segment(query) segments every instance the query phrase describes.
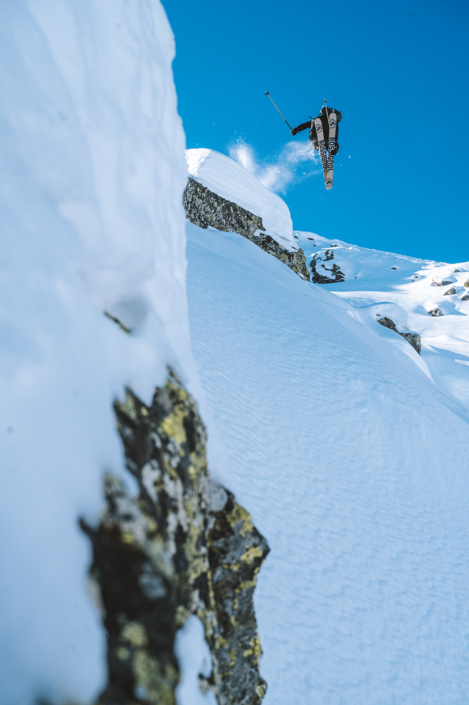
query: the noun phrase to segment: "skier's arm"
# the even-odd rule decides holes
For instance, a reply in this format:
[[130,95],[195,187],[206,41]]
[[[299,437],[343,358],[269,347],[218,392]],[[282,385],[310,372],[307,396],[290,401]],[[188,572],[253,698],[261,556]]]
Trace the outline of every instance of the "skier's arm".
[[311,121],[308,121],[292,129],[291,132],[292,135],[296,135],[297,133],[302,131],[306,129],[310,129],[311,127]]

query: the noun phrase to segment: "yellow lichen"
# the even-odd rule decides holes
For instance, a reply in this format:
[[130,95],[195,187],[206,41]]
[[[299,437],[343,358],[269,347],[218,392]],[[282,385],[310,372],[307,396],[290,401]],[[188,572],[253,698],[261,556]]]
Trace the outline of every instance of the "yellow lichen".
[[129,622],[123,627],[122,634],[123,638],[130,642],[133,646],[138,647],[142,647],[147,645],[148,641],[146,631],[144,627],[141,623],[137,622]]
[[238,522],[242,520],[243,525],[239,531],[240,535],[244,537],[253,530],[254,527],[252,522],[251,515],[243,508],[235,502],[232,512],[227,516],[227,519],[232,526]]
[[123,542],[127,544],[131,544],[135,543],[136,539],[134,535],[130,532],[122,532],[121,537]]
[[[180,406],[176,406],[173,412],[168,415],[161,423],[162,428],[166,434],[180,445],[186,441],[186,434],[183,422],[187,415],[184,409]],[[180,454],[182,455],[183,451],[181,449]]]
[[255,558],[262,557],[263,553],[262,549],[258,546],[256,547],[251,547],[241,556],[241,560],[249,564],[251,564]]
[[144,650],[138,650],[133,661],[133,668],[136,679],[136,683],[137,687],[144,690],[145,694],[145,701],[154,705],[174,705],[175,701],[174,697],[173,688],[177,683],[178,679],[177,673],[173,667],[168,665],[162,674],[158,660],[152,657]]

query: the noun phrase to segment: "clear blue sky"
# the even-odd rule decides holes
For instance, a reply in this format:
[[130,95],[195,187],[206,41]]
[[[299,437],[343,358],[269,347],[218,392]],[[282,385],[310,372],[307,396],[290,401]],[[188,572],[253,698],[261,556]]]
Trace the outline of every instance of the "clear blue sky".
[[324,236],[409,255],[452,262],[469,260],[468,135],[469,3],[465,0],[397,0],[390,2],[337,0],[319,3],[270,0],[240,0],[230,4],[219,0],[163,0],[176,40],[175,79],[188,147],[208,147],[227,154],[230,146],[241,137],[252,147],[259,162],[274,161],[287,142],[294,140],[308,141],[306,132],[294,138],[264,93],[268,90],[292,126],[318,113],[324,98],[343,113],[333,189],[326,193],[322,173],[291,185],[283,197],[289,205],[295,229],[315,231]]

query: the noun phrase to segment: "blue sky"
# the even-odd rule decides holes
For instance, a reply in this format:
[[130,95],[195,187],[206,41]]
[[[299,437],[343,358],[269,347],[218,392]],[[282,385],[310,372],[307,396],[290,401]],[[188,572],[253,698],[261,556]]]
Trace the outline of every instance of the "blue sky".
[[238,154],[250,157],[263,175],[268,164],[280,170],[280,177],[291,165],[294,154],[289,143],[297,142],[307,149],[309,142],[306,132],[294,138],[264,93],[268,90],[292,127],[318,113],[324,98],[343,113],[333,189],[326,193],[322,174],[310,160],[297,162],[282,197],[289,204],[295,229],[314,231],[324,236],[409,255],[452,262],[469,260],[469,230],[468,185],[469,140],[466,126],[469,107],[467,72],[469,67],[469,4],[462,0],[397,0],[387,3],[343,0],[322,3],[252,0],[224,3],[219,0],[163,0],[176,40],[175,79],[188,147],[207,147],[228,154],[238,147]]

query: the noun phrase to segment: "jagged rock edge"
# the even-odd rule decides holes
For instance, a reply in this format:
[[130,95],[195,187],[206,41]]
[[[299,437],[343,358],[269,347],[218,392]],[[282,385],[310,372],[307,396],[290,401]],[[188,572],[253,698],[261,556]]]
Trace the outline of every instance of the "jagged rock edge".
[[186,214],[186,218],[192,223],[202,228],[212,227],[223,232],[235,232],[250,240],[263,250],[280,260],[305,281],[310,281],[310,274],[306,264],[306,259],[302,249],[292,252],[283,247],[272,238],[265,230],[261,217],[257,216],[238,205],[218,195],[196,180],[190,177],[183,195],[183,204]]
[[209,475],[205,456],[206,434],[196,403],[170,369],[166,385],[156,389],[151,405],[147,406],[128,388],[123,401],[115,401],[116,423],[124,445],[127,467],[138,483],[139,495],[135,497],[130,494],[121,480],[111,473],[105,475],[106,508],[97,527],[81,519],[81,526],[92,542],[93,554],[90,578],[96,600],[100,606],[107,637],[108,682],[95,705],[175,705],[175,689],[179,680],[179,667],[173,650],[176,633],[192,613],[202,620],[213,663],[212,675],[202,685],[212,689],[219,705],[259,705],[268,687],[259,674],[260,646],[252,598],[260,567],[269,550],[267,543],[253,525],[249,514],[235,500],[229,491],[213,483]]

